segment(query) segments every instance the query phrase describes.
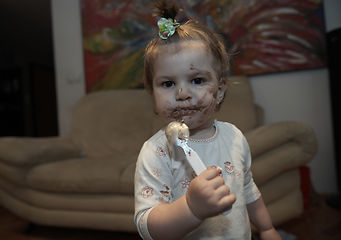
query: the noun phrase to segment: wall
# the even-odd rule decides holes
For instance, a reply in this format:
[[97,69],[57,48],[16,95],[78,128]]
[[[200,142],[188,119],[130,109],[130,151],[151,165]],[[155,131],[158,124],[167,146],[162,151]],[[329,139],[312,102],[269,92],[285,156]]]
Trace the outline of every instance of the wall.
[[54,58],[56,73],[57,105],[60,136],[67,136],[70,128],[73,110],[76,103],[85,93],[85,84],[84,71],[81,28],[81,16],[80,1],[76,0],[51,0],[52,23],[53,27]]
[[[250,78],[254,91],[255,101],[264,107],[265,111],[265,123],[271,123],[279,121],[292,120],[304,121],[314,128],[319,142],[319,150],[317,155],[310,164],[312,181],[317,191],[321,193],[332,193],[337,191],[335,167],[332,134],[330,101],[328,75],[328,70],[325,68],[319,69],[255,76]],[[85,94],[84,77],[81,43],[80,6],[78,0],[51,0],[52,6],[55,60],[57,75],[57,82],[59,110],[60,136],[67,136],[70,128],[73,107],[78,99]],[[340,17],[336,9],[341,9],[341,1],[333,0],[325,0],[326,26],[328,31],[341,25]]]
[[[320,192],[328,193],[337,191],[333,137],[329,88],[329,83],[328,68],[318,69],[256,76],[250,78],[251,83],[254,90],[255,101],[265,108],[265,122],[270,123],[287,120],[298,120],[308,123],[315,131],[318,140],[319,148],[317,155],[309,165],[311,169],[311,174],[314,187]],[[341,8],[341,1],[335,0],[325,0],[324,4],[326,31],[328,32],[337,28],[341,27],[341,15],[338,13]]]

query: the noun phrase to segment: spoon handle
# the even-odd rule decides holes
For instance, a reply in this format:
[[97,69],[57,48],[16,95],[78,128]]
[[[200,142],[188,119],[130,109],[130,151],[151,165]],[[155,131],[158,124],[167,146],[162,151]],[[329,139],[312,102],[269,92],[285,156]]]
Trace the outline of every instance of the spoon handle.
[[196,173],[198,175],[200,175],[202,172],[206,170],[206,167],[200,158],[198,154],[194,151],[188,151],[186,154],[187,159],[188,161],[191,165],[193,169]]
[[199,175],[204,171],[206,170],[206,167],[202,161],[200,157],[188,144],[186,140],[183,140],[179,145],[183,150],[185,154],[188,161],[197,175]]

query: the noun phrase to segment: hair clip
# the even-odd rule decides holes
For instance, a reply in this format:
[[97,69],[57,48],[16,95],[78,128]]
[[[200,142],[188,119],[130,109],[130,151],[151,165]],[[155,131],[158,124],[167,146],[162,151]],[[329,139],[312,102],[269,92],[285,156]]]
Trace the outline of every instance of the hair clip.
[[157,24],[158,24],[159,30],[159,35],[162,39],[166,39],[174,34],[176,28],[180,26],[180,24],[176,22],[177,21],[172,19],[172,18],[165,19],[167,18],[160,18]]

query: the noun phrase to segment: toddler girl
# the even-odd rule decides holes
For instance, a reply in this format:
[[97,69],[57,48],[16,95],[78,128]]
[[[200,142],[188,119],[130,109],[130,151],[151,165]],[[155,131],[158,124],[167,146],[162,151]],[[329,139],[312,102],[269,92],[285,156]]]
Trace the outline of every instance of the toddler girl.
[[[180,10],[176,4],[167,5],[165,1],[155,3],[156,12],[161,18],[158,23],[160,29],[159,36],[147,46],[145,56],[145,88],[153,98],[157,112],[165,122],[182,121],[190,128],[189,144],[199,155],[208,169],[196,177],[182,149],[168,144],[164,128],[144,143],[137,161],[135,177],[135,222],[141,236],[145,239],[237,239],[251,239],[250,220],[258,229],[262,239],[281,239],[272,225],[269,215],[250,171],[251,159],[248,145],[242,133],[232,124],[213,120],[212,116],[224,99],[227,82],[228,59],[225,48],[219,38],[197,22],[190,21],[181,26],[173,19]],[[220,214],[230,209],[229,214]]]

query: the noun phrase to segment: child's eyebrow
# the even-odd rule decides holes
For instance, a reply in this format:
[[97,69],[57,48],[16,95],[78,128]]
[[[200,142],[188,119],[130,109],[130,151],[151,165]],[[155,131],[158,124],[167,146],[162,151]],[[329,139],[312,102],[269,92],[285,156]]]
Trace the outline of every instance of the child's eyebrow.
[[161,75],[159,76],[158,76],[154,79],[157,81],[165,81],[163,80],[173,81],[174,79],[174,77],[173,76],[165,75]]
[[191,64],[190,70],[191,70],[193,71],[193,75],[200,73],[198,74],[203,74],[205,76],[209,78],[212,78],[212,75],[210,71],[201,70],[196,68],[193,68],[195,67]]

